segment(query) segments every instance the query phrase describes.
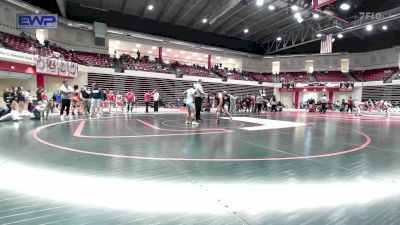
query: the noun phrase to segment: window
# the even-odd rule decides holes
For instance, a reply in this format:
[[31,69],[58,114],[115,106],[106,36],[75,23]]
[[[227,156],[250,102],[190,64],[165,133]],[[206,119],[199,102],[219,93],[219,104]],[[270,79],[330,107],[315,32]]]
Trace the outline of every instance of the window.
[[280,72],[280,62],[278,61],[274,62],[272,62],[272,73],[275,74],[279,74]]
[[312,60],[305,60],[305,71],[307,71],[307,73],[313,73],[313,67],[314,61]]
[[349,71],[349,59],[341,59],[341,71],[344,73],[348,73]]

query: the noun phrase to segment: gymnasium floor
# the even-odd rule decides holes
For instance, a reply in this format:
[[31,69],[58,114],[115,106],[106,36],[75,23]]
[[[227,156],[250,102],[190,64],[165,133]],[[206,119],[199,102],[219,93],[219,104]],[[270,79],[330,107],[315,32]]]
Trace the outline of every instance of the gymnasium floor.
[[283,112],[274,114],[268,113],[260,115],[240,114],[232,121],[223,118],[219,125],[215,124],[215,114],[203,114],[204,121],[197,127],[184,125],[184,114],[137,114],[88,120],[78,119],[62,122],[56,119],[42,122],[26,120],[18,123],[0,123],[0,224],[97,224],[225,224],[389,224],[400,224],[400,118],[386,118],[382,116],[369,116],[357,117],[348,114],[330,113],[324,115],[299,112]]

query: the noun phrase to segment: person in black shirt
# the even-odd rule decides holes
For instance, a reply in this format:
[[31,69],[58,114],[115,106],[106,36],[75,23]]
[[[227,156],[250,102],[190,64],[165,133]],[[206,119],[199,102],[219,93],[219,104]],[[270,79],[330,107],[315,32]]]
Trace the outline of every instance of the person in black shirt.
[[4,91],[3,96],[3,100],[5,103],[9,111],[10,109],[11,111],[11,106],[12,98],[13,98],[10,91],[6,88]]
[[220,115],[221,112],[225,112],[230,118],[232,121],[232,117],[230,113],[229,112],[228,104],[230,99],[228,94],[225,90],[223,93],[219,93],[216,95],[217,111],[217,118],[216,122],[219,123],[219,119]]
[[42,97],[41,94],[43,91],[44,90],[40,87],[38,87],[36,93],[36,97],[38,102],[41,101],[42,101]]
[[80,96],[82,100],[82,106],[84,111],[88,114],[90,114],[90,105],[91,107],[90,98],[90,91],[87,84],[85,84],[83,89],[82,87],[80,93],[81,96]]

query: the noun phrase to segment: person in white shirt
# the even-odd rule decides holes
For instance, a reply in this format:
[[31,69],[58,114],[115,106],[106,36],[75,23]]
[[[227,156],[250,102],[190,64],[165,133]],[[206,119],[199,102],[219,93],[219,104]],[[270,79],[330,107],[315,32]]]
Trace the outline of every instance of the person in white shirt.
[[64,112],[65,109],[66,111],[66,115],[69,116],[70,107],[71,103],[71,99],[73,91],[72,87],[68,85],[68,81],[66,80],[64,80],[62,85],[59,90],[60,90],[62,100],[62,104],[60,112],[60,118],[63,120],[65,118],[63,114]]
[[201,121],[200,113],[202,108],[202,100],[205,93],[204,93],[201,83],[202,85],[202,80],[200,79],[194,84],[195,94],[195,99],[196,115],[196,119],[197,121]]
[[186,124],[198,125],[198,124],[195,120],[195,110],[194,99],[195,91],[194,86],[189,86],[191,87],[184,92],[182,93],[185,95],[186,99],[186,105],[187,111]]
[[320,114],[321,113],[325,114],[326,112],[327,107],[326,106],[327,101],[326,94],[322,94],[324,95],[320,98],[321,108]]
[[158,90],[154,90],[153,94],[154,108],[154,112],[158,112],[159,102],[160,98],[160,94],[156,91]]

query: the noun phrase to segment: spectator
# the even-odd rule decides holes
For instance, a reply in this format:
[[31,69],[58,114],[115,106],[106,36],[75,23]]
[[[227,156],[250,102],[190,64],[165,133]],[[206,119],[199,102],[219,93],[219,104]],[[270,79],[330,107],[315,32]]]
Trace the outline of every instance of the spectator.
[[201,121],[200,113],[202,108],[202,103],[203,95],[205,94],[202,87],[202,80],[200,79],[194,84],[195,92],[195,101],[196,115],[196,119],[197,121]]
[[322,94],[324,95],[320,98],[321,108],[320,114],[321,113],[325,114],[326,112],[327,107],[326,106],[327,101],[326,94]]
[[155,89],[153,93],[154,108],[154,112],[158,112],[159,102],[160,98],[160,94],[158,93],[156,89]]
[[353,111],[353,101],[352,97],[349,97],[348,101],[347,102],[348,106],[347,113],[350,109],[351,114]]
[[81,88],[80,94],[81,100],[82,98],[82,103],[83,111],[87,113],[88,114],[90,114],[90,91],[87,84],[84,84],[84,88]]
[[104,95],[105,91],[103,93],[102,91],[98,86],[96,83],[93,83],[92,89],[90,92],[91,103],[90,112],[91,117],[95,116],[99,116],[101,113],[101,105],[102,101],[105,101],[102,99],[105,99]]
[[264,103],[264,99],[261,95],[261,94],[257,96],[256,99],[257,109],[257,113],[261,113],[261,110]]
[[146,108],[146,113],[148,113],[148,107],[150,102],[150,98],[152,95],[153,94],[149,92],[151,91],[149,91],[145,93],[144,97]]
[[60,117],[62,121],[65,118],[63,114],[65,109],[66,111],[66,115],[69,116],[70,107],[71,103],[71,99],[73,90],[68,84],[68,80],[64,80],[62,85],[60,88],[60,92],[62,100],[62,104],[60,112]]

